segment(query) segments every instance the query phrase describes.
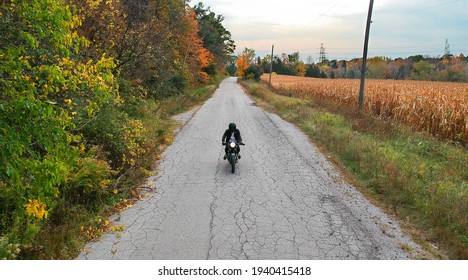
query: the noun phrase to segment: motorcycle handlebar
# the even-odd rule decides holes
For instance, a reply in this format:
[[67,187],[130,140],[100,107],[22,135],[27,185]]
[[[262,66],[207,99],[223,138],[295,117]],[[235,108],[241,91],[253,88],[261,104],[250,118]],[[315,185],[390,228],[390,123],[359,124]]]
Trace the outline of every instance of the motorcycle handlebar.
[[[222,144],[223,146],[227,145],[227,143],[223,142]],[[240,145],[246,145],[243,143],[237,143]]]

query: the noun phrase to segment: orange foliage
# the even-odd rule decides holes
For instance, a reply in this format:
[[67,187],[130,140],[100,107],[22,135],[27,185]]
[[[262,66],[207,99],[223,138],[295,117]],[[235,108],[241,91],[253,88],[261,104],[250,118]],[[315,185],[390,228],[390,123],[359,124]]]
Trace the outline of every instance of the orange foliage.
[[198,34],[199,29],[195,14],[193,10],[188,11],[187,19],[189,24],[190,32],[187,43],[187,50],[186,57],[188,57],[188,69],[190,73],[194,73],[194,77],[197,82],[202,83],[206,83],[208,80],[208,74],[202,70],[209,66],[214,60],[214,55],[209,51],[203,47],[203,42]]
[[245,78],[245,71],[249,66],[249,57],[246,55],[244,54],[239,56],[236,63],[238,68],[238,70],[237,72],[238,76]]

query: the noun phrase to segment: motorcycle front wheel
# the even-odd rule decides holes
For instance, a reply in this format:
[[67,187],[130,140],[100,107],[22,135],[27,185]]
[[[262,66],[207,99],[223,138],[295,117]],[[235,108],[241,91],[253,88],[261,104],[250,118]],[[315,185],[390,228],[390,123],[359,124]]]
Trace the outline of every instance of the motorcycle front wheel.
[[237,154],[231,154],[230,156],[231,170],[233,174],[235,171],[236,155]]

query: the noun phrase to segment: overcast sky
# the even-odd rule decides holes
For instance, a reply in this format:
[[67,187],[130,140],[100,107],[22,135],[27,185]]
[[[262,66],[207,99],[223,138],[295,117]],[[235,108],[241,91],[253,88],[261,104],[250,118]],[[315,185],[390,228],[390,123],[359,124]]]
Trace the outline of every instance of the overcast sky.
[[[271,45],[275,44],[275,54],[300,52],[301,59],[306,60],[309,55],[317,63],[322,42],[328,59],[349,59],[362,57],[365,26],[370,0],[291,0],[285,1],[263,0],[191,0],[191,7],[200,1],[212,11],[225,17],[223,24],[231,33],[237,47],[235,52],[240,54],[245,47],[254,49],[257,55],[262,57],[271,52]],[[406,57],[418,54],[433,56],[440,56],[444,54],[445,40],[448,39],[451,53],[455,55],[462,53],[468,56],[468,0],[375,0],[371,28],[369,48],[369,56]]]

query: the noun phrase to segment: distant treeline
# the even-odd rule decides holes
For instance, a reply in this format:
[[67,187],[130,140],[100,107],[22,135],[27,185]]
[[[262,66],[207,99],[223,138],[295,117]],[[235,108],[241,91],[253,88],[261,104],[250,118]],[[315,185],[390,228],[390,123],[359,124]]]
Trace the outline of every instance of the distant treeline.
[[[406,58],[402,58],[392,59],[380,56],[369,58],[367,62],[367,77],[374,79],[388,79],[403,80],[407,79],[418,80],[442,81],[457,82],[468,82],[468,58],[461,54],[457,56],[447,55],[439,58],[435,58],[421,55],[417,55]],[[299,76],[322,78],[347,78],[351,79],[360,78],[362,69],[362,58],[358,58],[350,60],[325,60],[319,63],[308,63],[301,60],[299,52],[295,52],[291,54],[274,55],[273,60],[272,71],[277,74]],[[244,61],[247,60],[249,66],[252,65],[258,68],[263,73],[269,73],[271,65],[271,56],[267,54],[264,58],[258,57],[255,58],[255,51],[251,49],[246,48],[243,53],[238,56],[238,65],[232,64],[228,67],[230,73],[235,73],[239,68],[239,62],[241,62],[241,67],[246,70]]]

